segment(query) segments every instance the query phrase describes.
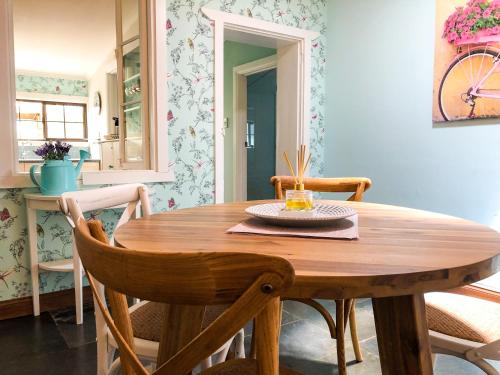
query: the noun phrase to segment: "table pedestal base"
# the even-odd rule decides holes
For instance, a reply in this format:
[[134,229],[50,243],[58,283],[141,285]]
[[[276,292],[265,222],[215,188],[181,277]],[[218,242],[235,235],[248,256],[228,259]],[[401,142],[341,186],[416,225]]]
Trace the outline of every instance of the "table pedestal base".
[[385,375],[431,375],[433,372],[424,298],[422,294],[396,297],[378,298],[373,299],[373,306],[382,372]]

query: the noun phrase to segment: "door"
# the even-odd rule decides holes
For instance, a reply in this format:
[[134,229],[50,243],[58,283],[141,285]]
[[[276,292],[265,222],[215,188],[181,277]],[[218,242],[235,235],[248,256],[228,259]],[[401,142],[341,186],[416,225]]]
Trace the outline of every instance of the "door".
[[247,200],[270,199],[274,199],[274,189],[270,184],[270,178],[275,175],[276,155],[276,104],[277,82],[276,68],[247,76],[247,116],[246,139],[245,146],[247,150]]

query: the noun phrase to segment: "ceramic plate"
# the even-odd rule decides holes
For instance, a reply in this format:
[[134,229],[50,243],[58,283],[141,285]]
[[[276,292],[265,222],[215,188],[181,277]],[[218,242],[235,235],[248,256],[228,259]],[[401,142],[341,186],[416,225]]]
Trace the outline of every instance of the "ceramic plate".
[[314,213],[288,211],[284,212],[285,203],[269,203],[252,206],[245,209],[248,214],[263,220],[272,225],[303,227],[326,226],[332,224],[338,220],[347,218],[356,214],[355,210],[349,207],[345,207],[328,204],[315,204]]

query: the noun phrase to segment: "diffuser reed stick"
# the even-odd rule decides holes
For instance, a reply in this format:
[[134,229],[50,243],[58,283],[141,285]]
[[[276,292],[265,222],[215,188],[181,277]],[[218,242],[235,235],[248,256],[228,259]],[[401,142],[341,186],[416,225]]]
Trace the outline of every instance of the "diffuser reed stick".
[[311,154],[309,154],[306,161],[306,146],[302,144],[297,152],[297,171],[296,174],[286,152],[283,153],[283,156],[287,164],[291,174],[295,179],[295,183],[294,190],[304,190],[304,176],[311,159]]

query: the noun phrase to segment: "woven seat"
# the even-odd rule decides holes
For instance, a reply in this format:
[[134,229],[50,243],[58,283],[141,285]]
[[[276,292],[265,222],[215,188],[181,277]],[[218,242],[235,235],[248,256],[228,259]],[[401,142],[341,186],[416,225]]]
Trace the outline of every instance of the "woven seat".
[[451,336],[480,343],[490,343],[500,338],[500,304],[471,297],[449,293],[430,293],[425,295],[426,303],[426,309],[429,329],[438,332]]
[[[134,337],[156,342],[160,342],[161,327],[161,323],[163,319],[162,312],[162,304],[154,302],[146,302],[130,313],[130,315]],[[205,313],[202,325],[203,329],[207,327],[221,315],[227,308],[227,306],[208,306]]]
[[[201,375],[254,375],[258,374],[257,361],[253,359],[236,359],[224,362],[218,365],[212,367],[202,372]],[[299,372],[280,366],[280,375],[302,375]]]

